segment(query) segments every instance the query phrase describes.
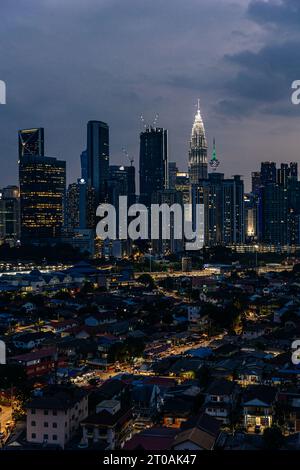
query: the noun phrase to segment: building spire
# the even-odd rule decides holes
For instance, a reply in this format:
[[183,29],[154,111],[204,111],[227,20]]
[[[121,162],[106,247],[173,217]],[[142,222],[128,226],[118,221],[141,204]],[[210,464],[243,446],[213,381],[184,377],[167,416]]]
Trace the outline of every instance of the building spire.
[[215,138],[213,138],[213,144],[212,157],[209,163],[210,167],[215,171],[217,167],[218,167],[220,163],[218,159],[217,160],[216,146],[215,142]]
[[197,101],[197,110],[195,116],[191,134],[189,154],[189,166],[190,180],[192,184],[197,183],[201,179],[207,179],[207,143],[205,134],[205,130],[200,110],[200,98]]

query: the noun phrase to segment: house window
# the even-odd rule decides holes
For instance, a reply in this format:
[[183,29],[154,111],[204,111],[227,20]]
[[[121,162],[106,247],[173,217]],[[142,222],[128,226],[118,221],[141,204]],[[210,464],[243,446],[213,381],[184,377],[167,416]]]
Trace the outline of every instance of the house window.
[[44,415],[48,415],[48,410],[44,410]]
[[44,434],[43,437],[44,440],[48,440],[48,436],[49,438],[48,434]]
[[48,428],[46,427],[48,427],[48,422],[44,422],[44,427]]
[[31,421],[31,426],[36,426],[36,421]]
[[53,410],[53,416],[57,416],[57,410]]
[[35,439],[36,437],[36,433],[32,433],[31,435],[32,439]]
[[53,428],[57,428],[57,423],[55,422],[53,422]]
[[55,434],[53,434],[52,438],[55,442],[57,439],[57,435]]

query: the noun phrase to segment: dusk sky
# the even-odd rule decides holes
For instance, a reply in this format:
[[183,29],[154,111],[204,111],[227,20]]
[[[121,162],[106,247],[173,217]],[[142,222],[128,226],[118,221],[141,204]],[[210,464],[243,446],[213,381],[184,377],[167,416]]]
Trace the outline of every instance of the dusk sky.
[[159,114],[158,125],[169,129],[170,161],[177,161],[180,170],[187,169],[189,139],[198,97],[209,143],[209,154],[215,136],[220,164],[219,170],[229,176],[242,173],[248,180],[250,172],[259,169],[259,162],[266,160],[281,162],[299,161],[300,121],[300,106],[291,105],[291,82],[300,78],[300,0],[268,0],[1,0],[0,60],[0,79],[7,83],[7,105],[0,105],[0,185],[17,184],[17,129],[44,126],[46,154],[67,160],[68,183],[74,181],[80,174],[80,154],[86,145],[86,124],[89,119],[103,120],[110,125],[111,163],[128,163],[121,150],[124,145],[138,166],[139,133],[142,129],[140,114],[150,123]]

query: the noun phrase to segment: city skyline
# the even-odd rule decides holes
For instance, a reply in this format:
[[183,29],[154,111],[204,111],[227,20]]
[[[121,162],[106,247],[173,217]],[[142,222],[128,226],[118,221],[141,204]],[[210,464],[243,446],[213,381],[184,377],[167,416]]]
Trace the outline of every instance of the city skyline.
[[[67,161],[69,182],[75,181],[79,175],[78,157],[84,148],[86,121],[95,119],[107,122],[111,130],[111,164],[126,163],[121,148],[126,147],[137,163],[141,112],[149,122],[159,113],[158,125],[169,130],[170,146],[170,161],[177,161],[179,169],[186,170],[191,118],[197,96],[201,97],[201,107],[211,156],[213,136],[216,140],[221,164],[220,170],[230,177],[234,167],[236,173],[244,174],[248,189],[250,172],[256,170],[260,161],[268,160],[277,161],[298,161],[298,139],[297,120],[300,109],[290,103],[291,83],[297,76],[298,35],[294,18],[300,10],[297,2],[289,0],[276,7],[276,2],[253,2],[241,0],[234,3],[210,1],[180,3],[155,1],[150,8],[133,0],[126,1],[126,7],[116,0],[112,7],[105,2],[88,1],[84,6],[73,2],[71,12],[69,0],[60,5],[59,14],[43,27],[41,18],[54,12],[56,2],[30,2],[22,16],[15,15],[13,20],[14,6],[3,1],[3,16],[7,21],[1,33],[1,78],[7,83],[7,104],[0,107],[0,156],[6,164],[0,179],[1,186],[15,181],[17,174],[16,129],[42,126],[48,131],[46,154]],[[147,28],[140,29],[139,18],[147,16]],[[205,14],[205,20],[199,29],[200,16]],[[281,37],[281,44],[276,40],[276,36]],[[171,22],[165,21],[170,14]]]

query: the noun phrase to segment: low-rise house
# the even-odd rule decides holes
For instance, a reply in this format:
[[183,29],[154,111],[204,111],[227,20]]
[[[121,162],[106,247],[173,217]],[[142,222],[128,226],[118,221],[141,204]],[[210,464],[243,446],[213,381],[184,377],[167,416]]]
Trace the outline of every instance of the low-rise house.
[[52,320],[50,323],[50,327],[53,332],[53,333],[58,334],[63,333],[73,328],[76,328],[78,325],[79,321],[75,319],[72,319],[68,320],[60,320],[62,321],[56,320]]
[[242,334],[242,338],[246,340],[251,340],[256,339],[266,334],[271,333],[272,329],[271,325],[262,324],[258,324],[254,323],[255,324],[249,324],[245,327],[244,328]]
[[195,378],[196,374],[200,371],[202,364],[202,360],[193,358],[181,358],[183,359],[178,359],[171,367],[169,373],[170,376],[175,376],[185,378]]
[[85,325],[93,327],[95,327],[103,325],[115,323],[117,322],[117,318],[115,314],[111,312],[98,312],[100,313],[92,314],[86,317],[84,321]]
[[113,400],[105,400],[99,403],[96,408],[96,412],[84,419],[81,424],[82,428],[82,444],[87,446],[92,445],[94,446],[98,444],[107,450],[113,450],[122,448],[127,440],[131,439],[133,426],[132,413],[132,408],[129,406],[121,405],[121,401],[112,399]]
[[153,428],[146,429],[139,433],[134,435],[129,441],[125,443],[124,448],[126,450],[140,450],[151,451],[155,450],[162,451],[168,450],[170,449],[176,435],[177,435],[178,431],[174,429],[163,427],[151,427]]
[[134,409],[134,427],[135,431],[140,431],[153,424],[153,420],[157,415],[160,409],[161,401],[160,390],[158,386],[154,384],[144,384],[141,380],[136,384],[132,383],[132,393],[131,391],[132,402]]
[[278,393],[276,407],[279,412],[284,420],[285,426],[288,432],[293,433],[300,433],[300,390],[298,389]]
[[244,386],[252,384],[260,384],[262,381],[262,377],[263,371],[261,368],[255,367],[249,368],[251,367],[245,367],[240,370],[238,374],[238,380],[240,384]]
[[168,399],[164,404],[162,412],[162,422],[164,426],[172,428],[179,429],[184,422],[188,420],[192,413],[194,406],[194,400],[186,396],[181,398],[177,397]]
[[14,356],[9,359],[9,362],[18,364],[22,365],[25,369],[26,373],[28,377],[36,377],[40,376],[45,375],[51,372],[56,368],[64,365],[64,358],[57,355],[57,352],[55,348],[44,348],[39,350],[33,351],[25,354]]
[[205,401],[204,405],[205,411],[208,415],[212,416],[220,420],[224,423],[228,424],[230,421],[232,411],[236,403],[237,393],[237,387],[235,382],[222,379],[217,379],[212,382],[209,386],[206,392],[205,397]]
[[19,349],[25,349],[30,350],[39,346],[46,340],[50,338],[53,335],[49,332],[34,332],[30,333],[26,333],[20,334],[14,336],[12,341],[15,347]]
[[277,392],[276,388],[263,385],[254,385],[246,388],[243,394],[242,401],[243,419],[245,428],[249,431],[261,431],[267,427],[271,427],[273,421],[275,400],[276,398]]
[[171,447],[174,450],[212,450],[216,448],[221,440],[220,422],[214,418],[202,413],[197,417],[193,418],[186,423],[183,430],[176,436]]
[[84,390],[76,387],[53,386],[39,392],[39,395],[32,398],[27,405],[26,438],[28,443],[39,444],[44,447],[48,445],[56,445],[64,449],[66,445],[79,429],[80,422],[88,416],[88,395]]

